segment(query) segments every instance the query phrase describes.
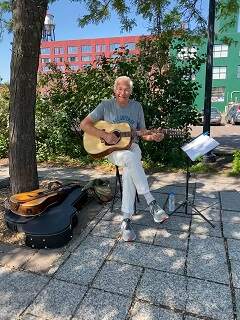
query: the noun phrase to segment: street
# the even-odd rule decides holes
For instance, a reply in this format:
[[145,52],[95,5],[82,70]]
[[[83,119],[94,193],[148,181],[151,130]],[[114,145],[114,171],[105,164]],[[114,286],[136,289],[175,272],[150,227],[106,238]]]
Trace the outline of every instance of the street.
[[[220,151],[226,153],[230,153],[234,150],[236,149],[240,149],[240,125],[223,124],[220,126],[213,126],[212,124],[210,131],[210,136],[217,140],[220,144],[220,146],[215,150]],[[191,137],[195,137],[203,132],[203,126],[195,126],[193,127],[192,128],[192,132]]]

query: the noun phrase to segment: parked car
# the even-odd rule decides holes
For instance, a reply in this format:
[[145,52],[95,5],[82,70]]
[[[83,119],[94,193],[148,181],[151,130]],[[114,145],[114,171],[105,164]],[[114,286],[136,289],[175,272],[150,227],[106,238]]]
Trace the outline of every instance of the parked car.
[[[221,125],[221,123],[222,117],[220,112],[217,108],[213,107],[211,109],[211,113],[210,124]],[[203,109],[200,115],[201,122],[203,125],[204,117],[204,111]]]
[[240,104],[233,104],[227,112],[225,117],[226,123],[236,124],[240,124]]
[[211,107],[211,115],[210,124],[222,125],[221,124],[222,117],[220,112],[217,108],[213,107],[212,109]]

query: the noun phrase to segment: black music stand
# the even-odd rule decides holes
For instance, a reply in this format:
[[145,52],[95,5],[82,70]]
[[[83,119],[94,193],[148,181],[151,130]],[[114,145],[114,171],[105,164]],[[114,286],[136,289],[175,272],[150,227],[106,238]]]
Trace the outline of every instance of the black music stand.
[[[189,200],[189,180],[191,176],[190,169],[189,171],[191,161],[196,160],[199,156],[203,156],[208,152],[214,149],[219,143],[213,139],[207,136],[207,133],[204,133],[193,140],[188,144],[183,145],[181,148],[186,156],[186,182],[185,197],[184,201],[175,208],[169,215],[171,216],[181,208],[184,208],[184,213],[191,216],[198,215],[200,216],[214,228],[216,226],[212,222],[207,219],[201,212],[213,206],[219,202],[214,203],[200,211],[196,207],[193,203],[193,200]],[[192,208],[192,213],[188,213],[188,207]],[[166,203],[168,202],[168,196]]]

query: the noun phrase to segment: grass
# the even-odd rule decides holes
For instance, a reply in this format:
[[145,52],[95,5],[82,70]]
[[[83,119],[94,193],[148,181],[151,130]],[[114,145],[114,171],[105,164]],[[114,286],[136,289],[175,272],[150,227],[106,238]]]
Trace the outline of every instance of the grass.
[[[108,160],[104,159],[94,159],[88,155],[77,159],[73,159],[69,157],[65,156],[61,156],[55,157],[47,161],[39,162],[38,163],[39,166],[57,167],[63,167],[82,168],[100,170],[107,172],[114,172],[115,166],[111,164]],[[215,163],[211,163],[207,164],[201,159],[198,160],[198,162],[194,162],[190,169],[191,173],[208,174],[223,173],[232,176],[240,176],[240,171],[239,158],[237,153],[237,156],[227,155],[217,156],[217,160]],[[143,159],[143,166],[146,172],[150,174],[156,172],[185,172],[186,168],[186,163],[181,159],[170,161],[166,164],[160,163],[161,162],[155,163],[149,159]]]
[[215,163],[209,163],[199,162],[191,166],[190,171],[190,172],[195,173],[206,173],[210,174],[211,173],[217,173],[219,171],[216,166]]
[[59,156],[52,159],[46,161],[38,162],[38,165],[42,166],[55,167],[55,166],[62,167],[72,167],[78,168],[76,167],[82,168],[91,169],[96,169],[101,168],[101,170],[107,171],[111,171],[115,168],[114,167],[110,162],[105,159],[93,159],[93,158],[89,156],[83,157],[80,159],[73,159],[69,157],[65,156]]
[[228,176],[233,177],[240,177],[240,172],[236,172],[232,171],[228,173]]
[[236,150],[233,155],[232,171],[230,172],[231,176],[240,176],[240,150]]
[[[62,156],[63,157],[57,157],[53,159],[39,163],[41,166],[45,166],[74,167],[79,167],[81,168],[102,170],[108,172],[115,171],[115,166],[111,164],[108,160],[104,159],[94,159],[88,156],[84,157],[80,159],[71,159],[70,157],[66,157]],[[186,168],[186,165],[182,160],[177,166],[175,161],[166,165],[161,163],[155,163],[150,160],[143,160],[143,166],[147,173],[162,172],[185,172]],[[218,164],[214,163],[207,164],[200,160],[198,162],[193,164],[189,170],[193,173],[202,173],[213,174],[218,172],[223,169],[222,163]],[[228,158],[227,162],[230,160]]]

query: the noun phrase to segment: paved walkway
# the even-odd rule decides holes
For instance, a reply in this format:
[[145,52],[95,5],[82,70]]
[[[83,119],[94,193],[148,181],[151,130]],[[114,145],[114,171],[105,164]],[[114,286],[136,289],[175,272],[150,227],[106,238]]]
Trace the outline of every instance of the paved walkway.
[[[114,212],[110,212],[109,206],[93,206],[84,208],[93,218],[83,230],[76,229],[73,240],[66,247],[56,250],[36,250],[0,245],[0,319],[22,319],[26,320],[39,319],[124,320],[187,320],[207,319],[224,320],[240,319],[240,179],[215,176],[209,177],[203,176],[197,180],[191,179],[191,190],[196,205],[201,210],[214,203],[214,206],[202,212],[215,224],[214,228],[197,216],[192,217],[179,212],[162,225],[154,223],[146,207],[145,201],[141,198],[134,220],[134,227],[137,233],[137,240],[133,243],[126,243],[121,240],[119,229],[121,220],[120,203],[116,203]],[[156,198],[164,204],[168,190],[175,190],[178,201],[183,200],[185,177],[180,174],[166,174],[160,173],[149,176],[150,184]],[[83,211],[79,211],[79,220],[83,214]]]
[[[91,169],[71,168],[57,167],[39,167],[38,170],[38,174],[39,178],[49,179],[74,179],[86,181],[90,181],[88,180],[94,178],[108,177],[112,176],[111,174],[107,175],[106,174],[105,172],[93,170]],[[0,181],[9,177],[9,172],[7,164],[6,166],[0,166]]]
[[[239,149],[240,145],[240,126],[238,125],[224,124],[226,125],[217,126],[211,125],[210,130],[210,135],[220,143],[220,144],[214,151],[214,153],[219,154],[231,154],[237,149]],[[192,137],[196,136],[202,133],[203,129],[203,126],[193,126],[192,129]]]

